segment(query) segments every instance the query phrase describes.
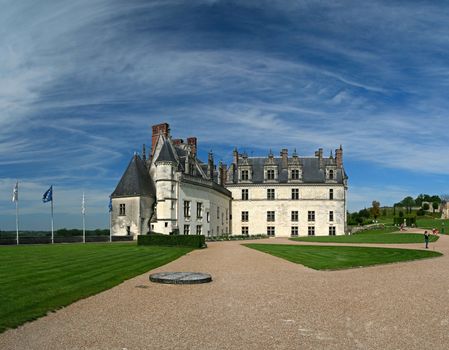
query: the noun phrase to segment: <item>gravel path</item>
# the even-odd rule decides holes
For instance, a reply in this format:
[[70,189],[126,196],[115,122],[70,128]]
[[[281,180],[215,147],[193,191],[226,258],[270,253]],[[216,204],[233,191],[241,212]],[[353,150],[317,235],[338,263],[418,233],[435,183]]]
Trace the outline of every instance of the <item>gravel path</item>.
[[[211,273],[215,281],[202,285],[162,285],[149,282],[147,273],[127,281],[110,290],[80,301],[38,320],[0,334],[0,349],[267,349],[449,349],[449,237],[445,236],[430,246],[446,255],[434,259],[333,272],[317,271],[241,246],[239,242],[210,243],[208,249],[195,251],[154,271],[197,271]],[[264,240],[270,243],[293,243],[282,239]],[[422,248],[423,244],[389,246]]]

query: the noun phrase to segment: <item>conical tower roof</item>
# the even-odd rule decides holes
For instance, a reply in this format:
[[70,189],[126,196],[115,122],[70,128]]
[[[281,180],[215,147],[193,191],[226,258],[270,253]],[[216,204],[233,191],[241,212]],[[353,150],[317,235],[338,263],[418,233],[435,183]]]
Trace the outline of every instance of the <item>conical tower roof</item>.
[[149,196],[155,197],[156,193],[155,186],[145,165],[141,158],[136,154],[135,154],[131,160],[126,170],[118,184],[115,190],[111,196],[116,197]]

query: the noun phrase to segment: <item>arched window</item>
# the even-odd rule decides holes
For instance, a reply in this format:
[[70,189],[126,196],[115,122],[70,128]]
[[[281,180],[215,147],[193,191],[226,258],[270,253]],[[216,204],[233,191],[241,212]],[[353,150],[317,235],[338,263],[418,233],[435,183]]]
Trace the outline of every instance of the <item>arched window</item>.
[[334,179],[334,171],[333,170],[329,170],[329,179],[332,180]]

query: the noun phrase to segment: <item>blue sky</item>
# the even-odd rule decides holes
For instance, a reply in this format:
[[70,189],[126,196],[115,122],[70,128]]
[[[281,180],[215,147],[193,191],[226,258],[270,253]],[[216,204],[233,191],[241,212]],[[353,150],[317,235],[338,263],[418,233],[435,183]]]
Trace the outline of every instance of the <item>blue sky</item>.
[[151,144],[151,124],[168,121],[175,137],[198,136],[201,158],[212,148],[216,159],[229,163],[234,145],[255,155],[265,155],[271,147],[277,153],[281,148],[296,149],[301,156],[311,156],[319,146],[327,153],[343,144],[346,170],[349,176],[349,210],[367,207],[375,199],[387,206],[407,195],[449,193],[449,95],[449,7],[442,1],[297,1],[282,0],[103,1],[91,0],[65,1],[0,1],[0,229],[14,229],[15,223],[12,189],[17,177],[20,181],[20,202],[22,229],[49,229],[49,205],[41,202],[42,193],[53,183],[55,190],[55,227],[81,227],[81,192],[86,191],[87,223],[89,228],[108,227],[107,198],[112,192],[134,151],[140,151],[142,143]]

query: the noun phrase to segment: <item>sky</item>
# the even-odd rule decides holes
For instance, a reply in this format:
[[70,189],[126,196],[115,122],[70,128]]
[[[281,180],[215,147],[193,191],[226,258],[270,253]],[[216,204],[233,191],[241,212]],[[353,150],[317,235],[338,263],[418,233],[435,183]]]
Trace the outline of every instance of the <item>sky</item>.
[[42,203],[42,195],[50,185],[54,185],[55,228],[78,228],[82,226],[81,211],[82,191],[86,196],[86,222],[88,228],[108,228],[108,199],[135,151],[141,152],[142,144],[151,145],[151,125],[168,121],[174,137],[197,136],[200,158],[207,159],[207,151],[213,150],[215,159],[230,163],[234,146],[254,156],[265,156],[271,148],[277,154],[281,148],[296,149],[300,156],[313,156],[316,149],[323,148],[325,156],[342,144],[345,169],[349,177],[348,208],[352,211],[368,207],[376,199],[383,205],[391,205],[408,195],[449,193],[449,8],[444,1],[234,0],[172,0],[136,1],[132,0],[20,1],[0,0],[0,189],[0,230],[15,230],[15,207],[11,200],[15,180],[19,180],[19,203],[21,228],[25,230],[50,230],[50,205]]

